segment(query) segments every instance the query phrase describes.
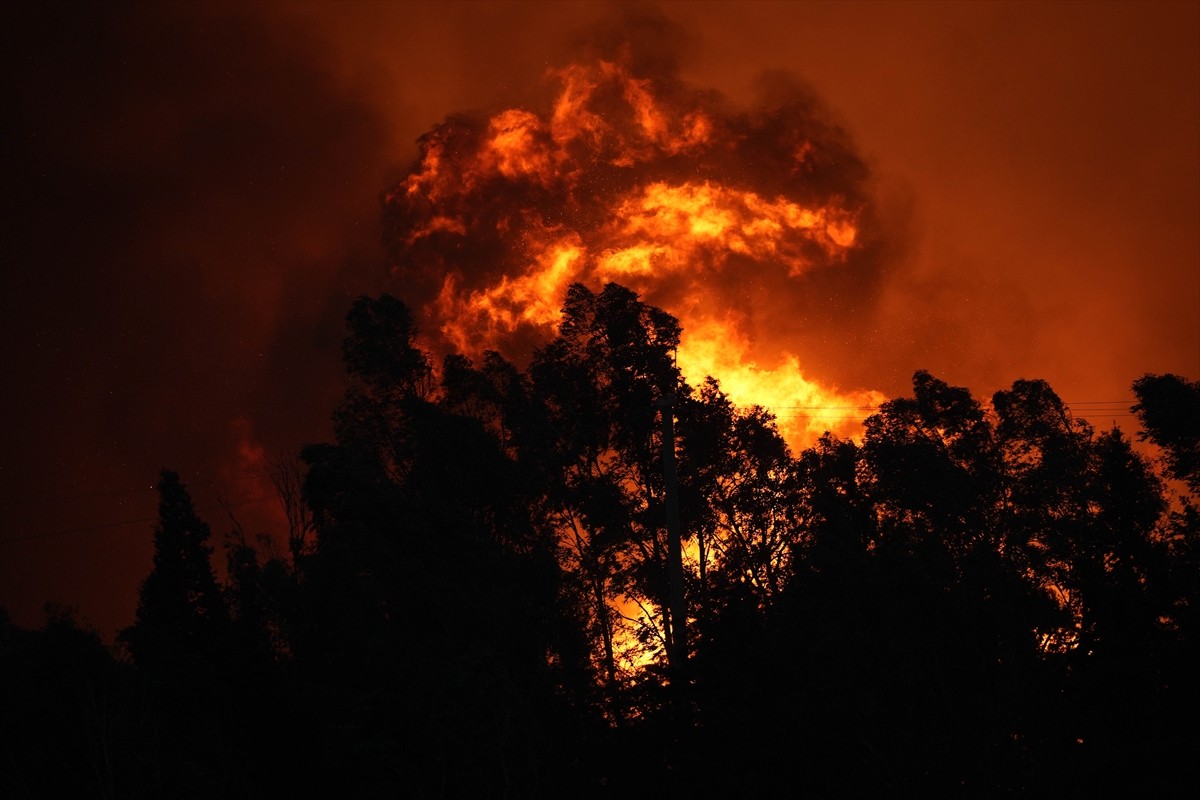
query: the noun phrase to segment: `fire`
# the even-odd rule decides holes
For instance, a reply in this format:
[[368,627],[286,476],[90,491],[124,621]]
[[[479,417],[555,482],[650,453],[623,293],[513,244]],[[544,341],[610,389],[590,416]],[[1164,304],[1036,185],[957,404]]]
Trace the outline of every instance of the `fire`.
[[509,179],[531,176],[537,179],[545,179],[554,172],[550,150],[541,144],[545,132],[540,120],[532,113],[517,109],[501,112],[489,121],[489,137],[480,156],[480,175],[497,174]]
[[[800,275],[810,263],[798,245],[813,242],[832,260],[842,259],[855,242],[856,230],[852,216],[841,209],[807,209],[781,198],[768,202],[753,191],[740,191],[706,183],[671,185],[659,181],[644,188],[640,196],[625,198],[615,208],[616,218],[622,220],[614,234],[616,240],[633,240],[637,244],[612,252],[616,260],[605,266],[614,279],[621,277],[621,267],[631,259],[621,257],[626,253],[643,251],[648,241],[660,244],[658,254],[672,256],[660,262],[668,269],[683,269],[705,254],[742,254],[758,260],[774,259],[785,265],[792,276]],[[635,270],[640,273],[649,272],[644,265]]]
[[[679,319],[683,332],[676,360],[685,378],[695,387],[712,375],[732,402],[773,410],[781,432],[794,448],[805,447],[827,430],[849,437],[883,396],[870,390],[840,391],[807,374],[774,321],[800,317],[809,277],[820,271],[860,269],[870,248],[873,214],[862,184],[865,169],[841,134],[824,120],[807,97],[745,112],[726,109],[712,94],[689,89],[675,75],[638,75],[626,54],[550,71],[558,93],[541,108],[508,108],[483,118],[451,117],[420,139],[420,158],[406,177],[383,200],[393,274],[426,321],[427,349],[477,356],[490,348],[519,363],[556,334],[567,289],[575,281],[599,291],[606,282],[618,282]],[[656,598],[616,594],[594,611],[596,630],[605,645],[592,654],[627,675],[662,656]],[[570,566],[586,549],[577,525],[562,523],[563,559]],[[695,545],[685,555],[691,569],[698,569]]]
[[744,406],[760,405],[774,412],[779,430],[787,441],[795,446],[811,443],[828,430],[842,437],[852,437],[860,431],[862,419],[887,398],[881,392],[870,390],[841,393],[822,386],[804,376],[798,355],[786,352],[780,354],[781,365],[773,368],[760,367],[749,355],[750,343],[744,338],[732,333],[738,329],[732,322],[721,320],[694,320],[691,328],[684,328],[677,360],[680,369],[691,383],[697,377],[718,376],[724,393],[736,404]]
[[800,356],[755,336],[760,303],[783,303],[813,270],[848,268],[862,245],[868,205],[857,183],[861,163],[831,170],[848,150],[833,129],[805,116],[807,105],[748,115],[720,110],[709,95],[689,90],[671,76],[634,75],[627,56],[564,67],[548,73],[560,90],[544,112],[511,107],[482,120],[453,117],[420,139],[421,157],[407,178],[385,197],[396,276],[405,282],[406,296],[424,292],[423,309],[444,346],[472,356],[491,348],[521,360],[516,344],[552,338],[567,285],[579,281],[597,290],[607,281],[622,283],[679,318],[684,333],[677,359],[684,376],[695,386],[711,374],[735,403],[761,405],[777,412],[780,428],[793,446],[804,446],[828,429],[847,436],[858,430],[852,419],[884,399],[877,391],[835,391],[803,373]]
[[522,323],[553,331],[561,318],[559,303],[569,285],[577,279],[579,262],[583,254],[583,249],[576,236],[569,236],[543,246],[525,273],[513,278],[502,276],[498,284],[465,295],[459,291],[453,275],[447,276],[437,302],[439,317],[444,320],[440,331],[458,352],[476,354],[490,347],[503,335],[515,331]]
[[[694,148],[708,142],[713,128],[701,110],[684,113],[676,124],[654,96],[650,80],[632,76],[625,66],[614,61],[600,60],[594,65],[575,64],[553,72],[563,87],[555,104],[550,125],[554,141],[564,150],[577,141],[599,148],[607,144],[616,146],[610,160],[614,165],[627,166],[663,153],[672,154]],[[610,122],[607,115],[599,113],[592,107],[599,93],[614,89],[620,94],[632,124],[623,127]]]

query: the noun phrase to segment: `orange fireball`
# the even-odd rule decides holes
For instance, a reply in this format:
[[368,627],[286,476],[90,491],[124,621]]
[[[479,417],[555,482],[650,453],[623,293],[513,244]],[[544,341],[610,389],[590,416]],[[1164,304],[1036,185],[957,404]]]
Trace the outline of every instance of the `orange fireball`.
[[609,281],[624,284],[679,318],[684,332],[677,363],[693,386],[711,374],[735,403],[772,408],[792,446],[803,446],[828,429],[847,436],[883,396],[870,390],[838,391],[803,373],[802,355],[759,341],[755,297],[787,298],[814,270],[853,269],[872,215],[859,164],[840,131],[822,122],[807,104],[748,112],[722,111],[709,94],[690,90],[672,76],[635,75],[621,58],[567,66],[548,73],[559,86],[557,96],[544,111],[510,107],[481,120],[453,117],[422,138],[419,163],[384,201],[393,272],[407,296],[422,306],[432,349],[475,355],[492,348],[519,362],[528,357],[528,346],[553,337],[567,286],[578,281],[596,290]]

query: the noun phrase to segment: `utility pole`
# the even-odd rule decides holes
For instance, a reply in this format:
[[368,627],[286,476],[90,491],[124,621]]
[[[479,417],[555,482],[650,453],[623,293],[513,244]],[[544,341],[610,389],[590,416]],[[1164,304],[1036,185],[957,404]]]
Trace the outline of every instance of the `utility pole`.
[[678,482],[676,471],[672,407],[676,396],[672,394],[665,394],[657,402],[662,421],[662,455],[664,475],[666,520],[667,534],[668,607],[670,618],[670,647],[668,651],[668,663],[671,675],[671,683],[682,688],[687,658],[686,608],[684,598],[681,535],[679,517]]

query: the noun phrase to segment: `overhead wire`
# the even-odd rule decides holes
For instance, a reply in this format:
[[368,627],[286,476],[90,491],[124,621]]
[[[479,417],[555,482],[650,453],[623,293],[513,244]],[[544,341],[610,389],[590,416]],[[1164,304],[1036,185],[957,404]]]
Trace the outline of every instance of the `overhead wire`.
[[[110,490],[98,492],[69,495],[58,493],[33,497],[15,498],[11,497],[0,500],[0,508],[19,503],[47,502],[52,501],[61,502],[85,499],[143,493],[157,491],[157,486],[152,485],[135,488]],[[186,481],[187,487],[207,486],[244,480],[251,478],[268,477],[263,473],[249,473],[229,478],[200,481]]]
[[[793,405],[791,406],[775,406],[770,409],[777,419],[821,419],[835,421],[864,421],[859,415],[851,413],[838,414],[816,413],[786,413],[790,412],[822,412],[831,411],[876,413],[881,410],[881,405],[857,405],[833,406],[811,405]],[[1129,410],[1136,401],[1131,400],[1108,400],[1062,401],[1067,408],[1079,407],[1082,416],[1102,416],[1114,418],[1129,418],[1138,416]],[[993,410],[992,403],[980,404],[983,410]]]
[[[4,537],[0,537],[0,543],[35,540],[121,527],[157,521],[157,515],[115,522],[84,526],[41,533]],[[0,501],[0,509],[15,504],[54,501],[59,502],[142,493],[157,490],[156,486],[70,495],[55,494],[29,498],[10,498]],[[1128,410],[1134,401],[1130,400],[1086,401],[1064,402],[1065,407],[1080,406],[1097,406],[1082,409],[1090,414],[1114,417],[1132,417],[1137,416]],[[837,411],[878,412],[882,406],[828,406],[797,405],[775,407],[774,411]],[[864,421],[860,416],[852,414],[832,415],[828,414],[774,413],[776,419],[820,419],[834,421]],[[272,499],[276,495],[262,495],[233,502],[215,504],[197,509],[197,513],[239,506]],[[213,485],[240,481],[255,478],[268,477],[263,473],[249,473],[231,478],[186,482],[189,487]],[[988,404],[981,407],[991,410],[992,406]]]
[[[48,532],[7,537],[0,538],[0,543],[34,540],[56,537],[70,534],[87,532],[122,527],[149,522],[157,522],[159,518],[155,515],[116,522],[71,528]],[[236,501],[215,504],[195,509],[197,513],[230,508],[273,499],[276,495],[262,495],[256,497],[246,498]]]

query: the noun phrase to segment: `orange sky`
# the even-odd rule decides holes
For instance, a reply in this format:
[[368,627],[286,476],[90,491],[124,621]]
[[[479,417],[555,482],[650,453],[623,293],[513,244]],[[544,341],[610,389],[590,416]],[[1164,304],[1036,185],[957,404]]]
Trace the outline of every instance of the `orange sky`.
[[[269,524],[267,489],[243,455],[254,446],[281,453],[328,434],[325,420],[340,391],[340,319],[355,294],[405,289],[389,278],[379,243],[379,199],[417,158],[416,139],[449,114],[534,104],[547,95],[546,69],[567,63],[620,13],[665,14],[663,52],[678,55],[682,79],[745,105],[764,70],[783,70],[809,85],[867,162],[885,248],[856,302],[822,303],[816,289],[846,292],[834,282],[804,284],[759,324],[761,360],[786,349],[824,383],[901,395],[917,368],[972,389],[980,399],[1022,377],[1045,377],[1067,401],[1129,399],[1129,383],[1144,372],[1200,373],[1200,3],[889,4],[676,3],[613,6],[607,3],[147,5],[111,8],[9,4],[2,13],[12,177],[5,204],[7,239],[1,312],[8,372],[0,466],[0,539],[107,525],[100,529],[0,543],[0,601],[21,624],[38,624],[44,599],[76,604],[107,635],[131,618],[138,582],[149,568],[151,523],[114,524],[153,516],[156,470],[171,466],[195,484],[198,505],[207,509],[224,491],[248,526]],[[218,543],[228,524],[215,509],[207,512]]]
[[[1079,399],[1127,397],[1130,380],[1145,371],[1196,372],[1200,367],[1200,146],[1200,15],[1195,4],[882,3],[667,3],[656,6],[681,26],[684,77],[737,99],[746,96],[763,70],[786,70],[808,82],[843,123],[875,170],[881,199],[899,217],[906,216],[907,258],[887,276],[884,301],[848,326],[880,332],[876,343],[888,352],[862,376],[903,392],[915,361],[980,393],[1008,385],[1015,377],[1039,375]],[[612,13],[608,4],[444,4],[381,8],[367,4],[329,20],[324,3],[294,9],[304,18],[318,21],[339,49],[345,76],[367,77],[388,96],[399,149],[451,111],[520,103],[548,67],[571,57],[571,27],[585,28]],[[898,339],[906,346],[907,360],[893,357]]]

